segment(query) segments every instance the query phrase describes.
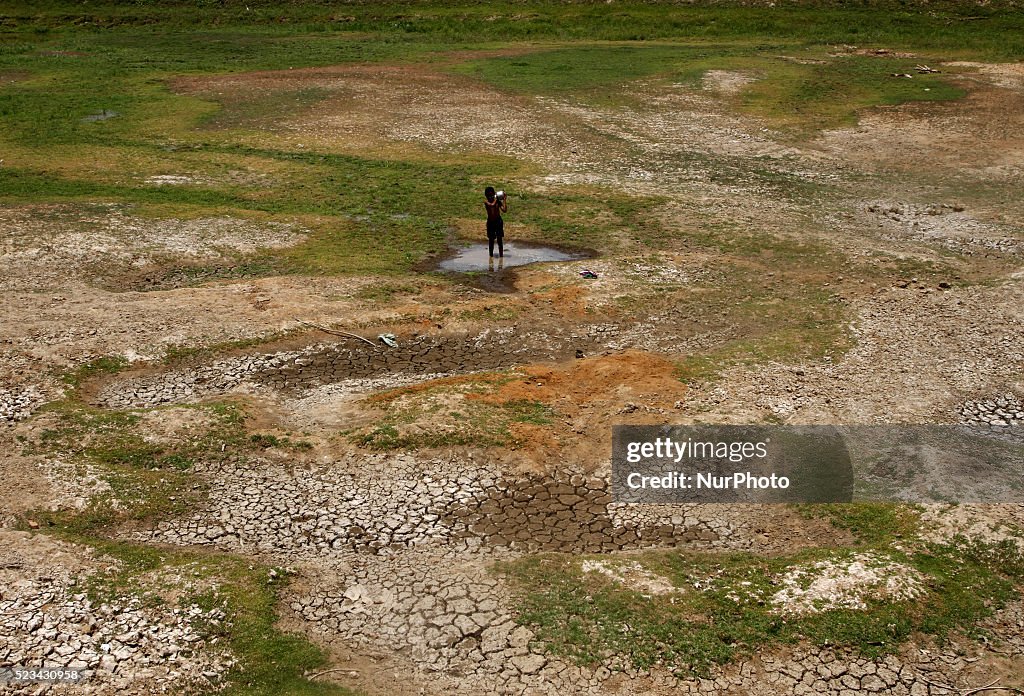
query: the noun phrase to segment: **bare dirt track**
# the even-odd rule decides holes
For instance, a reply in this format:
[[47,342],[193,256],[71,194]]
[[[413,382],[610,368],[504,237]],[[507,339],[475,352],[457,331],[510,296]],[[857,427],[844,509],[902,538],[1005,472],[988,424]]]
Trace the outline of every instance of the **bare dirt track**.
[[[585,667],[546,651],[531,628],[516,623],[514,590],[493,565],[544,550],[622,558],[650,548],[779,556],[852,543],[851,532],[789,508],[731,505],[642,508],[613,503],[607,490],[610,427],[620,423],[897,423],[981,421],[1024,427],[1024,206],[1018,195],[1024,164],[1024,85],[1019,65],[949,65],[970,92],[962,101],[871,110],[856,125],[794,140],[733,109],[732,99],[757,76],[728,71],[708,72],[701,88],[638,81],[628,106],[601,106],[551,97],[514,96],[438,65],[341,67],[175,79],[175,91],[233,103],[255,94],[320,89],[324,97],[299,113],[254,124],[248,137],[325,152],[432,158],[455,152],[515,156],[535,170],[508,187],[538,193],[590,186],[646,198],[668,194],[656,214],[674,242],[660,248],[623,236],[601,258],[517,269],[512,292],[501,295],[436,276],[383,299],[374,299],[381,278],[279,276],[146,291],[118,289],[117,280],[155,263],[229,262],[255,250],[292,248],[308,238],[302,226],[225,218],[152,220],[112,206],[8,206],[1,209],[0,285],[5,292],[0,368],[0,467],[0,522],[24,527],[40,509],[81,507],[106,486],[98,473],[31,448],[57,418],[43,407],[68,391],[60,375],[106,355],[127,358],[126,370],[84,378],[78,395],[100,413],[142,413],[135,432],[157,442],[185,441],[209,424],[194,404],[239,403],[251,414],[247,433],[302,439],[304,448],[274,442],[255,455],[194,466],[188,473],[209,492],[188,512],[121,530],[123,538],[167,548],[201,548],[245,554],[291,570],[278,624],[329,648],[334,670],[321,676],[369,694],[526,693],[665,694],[944,694],[985,684],[1024,688],[1024,634],[1019,600],[985,619],[986,643],[957,633],[945,644],[922,635],[880,658],[803,643],[737,659],[700,678],[632,666],[613,654]],[[100,563],[82,548],[51,550],[48,536],[0,529],[19,555],[42,554],[56,567],[49,579],[31,578],[17,565],[0,565],[17,590],[0,594],[0,658],[35,630],[5,614],[59,593],[78,623],[96,608],[67,583]],[[133,681],[108,668],[109,637],[90,633],[83,667],[97,673],[93,686],[45,693],[149,693],[179,682],[182,664],[215,677],[230,668],[231,656],[216,649],[180,653],[166,646],[123,642],[124,660],[151,661],[153,672]],[[923,539],[998,538],[1020,544],[1020,506],[928,509],[920,533]],[[773,239],[759,253],[698,248],[686,239],[720,226]],[[755,343],[788,321],[804,335],[835,325],[815,346],[757,356]],[[132,627],[162,622],[178,641],[198,642],[176,618],[129,608]],[[790,245],[813,244],[836,265],[802,264]],[[680,367],[703,355],[723,363],[682,382]],[[377,345],[310,329],[297,318],[365,336]],[[509,233],[536,234],[511,213]],[[400,346],[389,350],[374,339],[390,331]],[[180,346],[214,346],[163,359]]]

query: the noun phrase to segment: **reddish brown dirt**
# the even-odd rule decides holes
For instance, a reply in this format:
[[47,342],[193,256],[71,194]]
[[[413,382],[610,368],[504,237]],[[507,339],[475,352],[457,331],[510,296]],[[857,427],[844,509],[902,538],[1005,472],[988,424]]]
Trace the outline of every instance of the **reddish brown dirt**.
[[686,388],[675,375],[675,365],[665,358],[638,351],[628,351],[624,353],[582,359],[566,366],[531,365],[524,368],[525,376],[501,386],[491,393],[467,395],[466,399],[498,404],[520,401],[537,401],[550,406],[560,418],[549,426],[517,424],[512,433],[520,444],[520,452],[537,467],[544,469],[564,463],[566,457],[590,470],[598,467],[610,457],[611,428],[615,424],[664,423],[671,420],[675,404],[684,398]]

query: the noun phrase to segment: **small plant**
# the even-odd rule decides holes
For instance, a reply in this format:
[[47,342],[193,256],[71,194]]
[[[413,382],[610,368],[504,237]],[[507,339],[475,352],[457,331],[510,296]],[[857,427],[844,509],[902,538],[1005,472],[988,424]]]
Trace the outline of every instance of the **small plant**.
[[250,442],[260,449],[268,449],[272,448],[289,449],[299,451],[308,451],[313,449],[312,443],[304,440],[294,441],[289,437],[280,437],[270,434],[254,434],[250,436]]

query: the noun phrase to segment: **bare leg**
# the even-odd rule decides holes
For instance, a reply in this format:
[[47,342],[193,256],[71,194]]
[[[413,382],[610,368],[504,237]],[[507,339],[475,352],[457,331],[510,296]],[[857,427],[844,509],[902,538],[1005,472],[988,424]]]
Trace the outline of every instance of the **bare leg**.
[[494,256],[494,244],[495,240],[494,237],[489,236],[488,238],[489,256],[492,257]]
[[[497,240],[499,252],[499,257],[503,257],[503,238],[504,237],[501,236],[497,237]],[[493,256],[493,252],[492,250],[492,254]]]

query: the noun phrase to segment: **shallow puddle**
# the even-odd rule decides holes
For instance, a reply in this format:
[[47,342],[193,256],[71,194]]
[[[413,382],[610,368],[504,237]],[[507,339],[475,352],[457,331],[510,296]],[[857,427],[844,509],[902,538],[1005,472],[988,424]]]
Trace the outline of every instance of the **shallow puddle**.
[[589,255],[582,252],[575,252],[521,242],[505,242],[504,247],[504,256],[499,258],[495,247],[495,258],[490,258],[488,254],[488,245],[484,243],[473,244],[456,250],[452,256],[444,259],[437,265],[437,269],[445,271],[462,272],[497,270],[541,262],[563,262],[585,258]]
[[118,112],[104,109],[100,112],[88,115],[82,118],[81,121],[85,123],[103,121],[116,117],[120,115]]

